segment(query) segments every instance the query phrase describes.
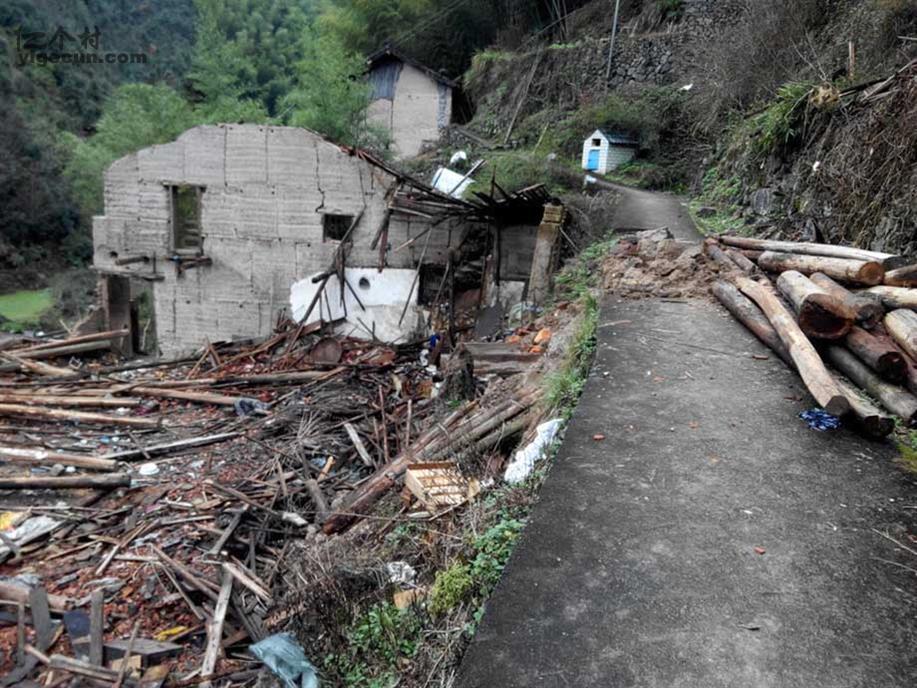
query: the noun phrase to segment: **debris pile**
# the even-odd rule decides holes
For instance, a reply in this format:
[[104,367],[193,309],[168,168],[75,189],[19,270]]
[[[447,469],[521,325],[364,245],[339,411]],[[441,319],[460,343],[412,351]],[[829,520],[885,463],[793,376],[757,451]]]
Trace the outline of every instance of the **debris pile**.
[[[118,363],[108,354],[97,360],[76,359],[86,341],[19,342],[2,353],[5,373],[0,378],[0,645],[0,686],[37,676],[80,677],[126,685],[240,684],[255,677],[250,649],[297,618],[287,602],[297,581],[281,580],[295,558],[327,542],[348,542],[372,532],[384,533],[398,523],[448,522],[501,475],[508,454],[541,420],[539,385],[533,379],[553,333],[547,326],[573,317],[576,308],[566,308],[500,335],[503,341],[459,343],[450,353],[441,337],[394,347],[325,334],[322,326],[282,322],[265,342],[207,344],[198,357],[169,361]],[[107,350],[124,332],[98,335]],[[265,653],[283,641],[260,645]]]

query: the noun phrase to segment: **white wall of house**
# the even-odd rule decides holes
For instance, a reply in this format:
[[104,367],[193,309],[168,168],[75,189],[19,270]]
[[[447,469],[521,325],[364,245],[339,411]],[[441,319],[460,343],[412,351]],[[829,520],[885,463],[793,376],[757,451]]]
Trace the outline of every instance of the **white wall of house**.
[[392,136],[395,156],[402,158],[411,157],[420,153],[424,144],[438,140],[442,129],[450,124],[452,108],[452,89],[414,66],[404,63],[395,86],[394,99],[381,98],[373,101],[368,110],[369,120],[386,128]]
[[[604,174],[617,168],[633,159],[636,154],[636,146],[616,144],[609,141],[601,131],[598,130],[584,140],[582,154],[582,169],[594,171],[599,174]],[[590,158],[597,151],[598,162],[597,166],[591,169]]]

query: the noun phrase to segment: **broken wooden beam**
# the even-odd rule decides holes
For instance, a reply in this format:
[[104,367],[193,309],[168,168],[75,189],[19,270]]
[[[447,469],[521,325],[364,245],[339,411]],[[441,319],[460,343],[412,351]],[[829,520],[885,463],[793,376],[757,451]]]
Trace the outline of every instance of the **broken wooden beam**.
[[14,477],[0,477],[0,489],[11,490],[34,489],[78,489],[83,488],[106,489],[114,489],[120,487],[129,487],[131,483],[131,476],[126,473],[110,473],[99,475],[42,476]]
[[822,339],[838,339],[844,337],[853,325],[854,313],[841,302],[798,271],[790,270],[782,273],[777,280],[777,288],[787,299],[796,311],[799,327],[807,336]]
[[8,447],[0,447],[0,463],[12,463],[37,466],[52,466],[56,464],[91,470],[106,471],[117,471],[118,462],[111,460],[77,454],[56,452],[36,449],[27,449]]
[[59,407],[121,408],[138,406],[142,403],[140,399],[128,398],[119,398],[87,395],[83,396],[77,395],[64,396],[64,395],[8,393],[0,393],[0,403],[20,404]]
[[777,252],[869,262],[877,262],[884,268],[893,269],[904,265],[906,261],[902,256],[836,245],[807,242],[799,242],[757,239],[753,238],[723,235],[718,238],[721,243],[737,248],[756,251]]
[[134,449],[113,452],[97,457],[104,460],[121,461],[128,461],[133,459],[146,458],[153,456],[162,456],[193,448],[198,448],[230,440],[240,436],[239,432],[229,432],[199,437],[194,437],[177,441]]
[[814,398],[825,410],[834,415],[841,416],[849,410],[849,404],[829,373],[814,347],[799,327],[792,315],[783,305],[769,286],[765,286],[744,276],[735,276],[735,285],[759,306],[788,350],[803,381]]
[[877,262],[863,261],[767,251],[758,256],[758,265],[763,269],[773,272],[780,273],[790,270],[794,270],[806,275],[820,272],[841,281],[871,286],[881,284],[884,274],[884,270],[881,264]]
[[885,311],[879,299],[855,294],[848,290],[828,276],[822,273],[814,273],[809,277],[813,282],[843,304],[852,311],[858,324],[865,329],[871,329],[882,320]]
[[160,421],[156,419],[114,416],[94,413],[11,404],[0,404],[0,415],[22,416],[34,418],[84,423],[89,424],[115,426],[113,425],[146,428],[156,428],[160,426]]

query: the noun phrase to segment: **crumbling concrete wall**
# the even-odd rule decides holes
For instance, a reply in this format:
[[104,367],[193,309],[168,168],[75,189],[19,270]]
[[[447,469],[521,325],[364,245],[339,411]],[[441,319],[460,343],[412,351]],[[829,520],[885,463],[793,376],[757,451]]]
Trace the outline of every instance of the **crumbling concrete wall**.
[[452,99],[452,88],[440,83],[421,70],[409,64],[404,64],[395,86],[394,99],[381,98],[372,102],[369,109],[369,120],[387,129],[391,134],[396,155],[403,158],[415,156],[420,153],[424,145],[438,140],[442,129],[451,123]]
[[[205,339],[213,341],[269,335],[281,312],[289,312],[291,286],[297,281],[328,269],[339,242],[323,240],[322,214],[364,215],[353,233],[348,266],[377,266],[380,252],[369,247],[385,216],[386,194],[396,181],[391,175],[347,153],[313,133],[299,128],[252,125],[222,125],[193,127],[172,143],[147,148],[116,161],[105,175],[105,216],[93,218],[94,266],[103,273],[146,278],[153,284],[157,339],[163,354],[172,355],[199,347]],[[180,184],[204,186],[201,207],[202,254],[213,263],[182,271],[178,267],[173,241],[170,186]],[[450,241],[458,242],[462,230],[440,226],[405,250],[388,252],[387,264],[396,268],[415,268],[426,244],[425,262],[446,260]],[[429,227],[428,220],[395,214],[389,222],[388,246],[396,248]],[[145,255],[148,261],[119,266],[116,260]]]

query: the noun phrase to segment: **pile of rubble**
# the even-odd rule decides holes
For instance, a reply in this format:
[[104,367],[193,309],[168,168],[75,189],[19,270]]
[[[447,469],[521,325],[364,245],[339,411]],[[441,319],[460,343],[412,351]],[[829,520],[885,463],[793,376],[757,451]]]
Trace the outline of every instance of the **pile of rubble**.
[[289,554],[331,538],[366,536],[353,524],[389,529],[393,523],[450,519],[500,475],[509,450],[530,434],[540,417],[538,378],[546,360],[560,357],[551,348],[552,327],[572,318],[576,308],[562,307],[552,314],[500,335],[501,341],[460,343],[447,355],[442,337],[395,347],[323,334],[322,326],[282,322],[271,337],[259,343],[207,345],[199,356],[172,361],[117,363],[109,353],[96,360],[75,358],[91,348],[105,350],[126,333],[113,332],[55,341],[7,341],[0,383],[0,668],[3,686],[41,675],[54,684],[75,676],[117,685],[239,684],[255,676],[248,649],[282,627],[289,606],[276,604],[280,572],[290,568]]

